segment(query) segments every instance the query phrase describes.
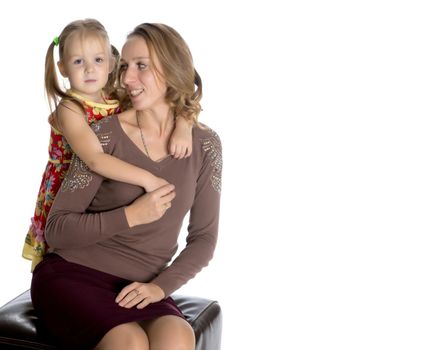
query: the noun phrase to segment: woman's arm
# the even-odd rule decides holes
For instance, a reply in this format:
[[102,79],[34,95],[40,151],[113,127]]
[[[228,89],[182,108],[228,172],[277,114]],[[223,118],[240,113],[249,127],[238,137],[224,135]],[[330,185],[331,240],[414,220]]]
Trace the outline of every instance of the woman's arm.
[[86,212],[97,192],[103,180],[102,176],[89,171],[85,164],[75,155],[68,174],[64,180],[63,186],[57,194],[48,217],[45,230],[45,237],[50,247],[55,248],[79,248],[105,240],[131,227],[152,222],[161,218],[165,212],[163,203],[169,203],[175,198],[174,186],[169,184],[139,197],[130,205],[105,212],[91,213]]
[[194,146],[201,147],[201,152],[203,159],[197,183],[195,198],[190,213],[190,222],[188,228],[189,233],[186,240],[186,246],[174,261],[153,280],[151,282],[159,286],[164,292],[167,297],[196,275],[203,267],[207,266],[213,255],[217,240],[219,216],[221,182],[222,160],[222,153],[220,139],[212,130],[205,132],[206,137],[200,140],[200,144]]
[[95,133],[93,132],[84,118],[83,113],[75,104],[65,100],[58,108],[57,121],[62,133],[73,150],[85,163],[92,171],[111,179],[143,187],[148,192],[167,184],[165,180],[155,176],[147,171],[123,161],[104,152],[100,143]]
[[[164,203],[168,203],[176,196],[173,192],[174,186],[169,184],[139,197],[130,205],[98,213],[87,212],[103,181],[104,177],[91,171],[78,156],[74,155],[68,172],[57,194],[48,216],[45,231],[46,240],[51,248],[78,248],[99,242],[130,228],[137,225],[146,224],[159,219],[164,213]],[[112,153],[120,136],[114,127],[115,120],[111,120],[107,123],[100,123],[99,138],[105,135],[111,135],[105,148],[105,152]]]
[[104,178],[96,173],[91,172],[82,160],[76,155],[74,155],[67,175],[64,179],[60,189],[57,194],[53,203],[47,219],[45,230],[45,238],[51,248],[69,248],[86,246],[108,238],[129,227],[127,221],[123,207],[108,211],[99,213],[86,213],[87,208],[89,207],[97,192]]

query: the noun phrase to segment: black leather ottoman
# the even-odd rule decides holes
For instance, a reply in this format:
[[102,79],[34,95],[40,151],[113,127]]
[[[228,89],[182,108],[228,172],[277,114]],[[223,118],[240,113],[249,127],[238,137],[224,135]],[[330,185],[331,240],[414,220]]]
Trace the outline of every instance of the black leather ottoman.
[[[45,335],[39,321],[34,312],[30,297],[30,292],[26,291],[2,307],[0,309],[0,349],[5,350],[28,349],[57,349]],[[221,310],[218,302],[196,297],[192,297],[179,295],[172,295],[175,301],[189,321],[193,328],[196,336],[196,350],[220,350],[222,326],[222,319]]]

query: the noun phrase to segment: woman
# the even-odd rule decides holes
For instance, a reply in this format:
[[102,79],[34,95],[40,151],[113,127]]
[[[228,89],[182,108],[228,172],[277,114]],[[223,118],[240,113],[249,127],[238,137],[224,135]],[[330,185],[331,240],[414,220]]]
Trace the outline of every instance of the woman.
[[[201,79],[194,68],[190,52],[185,42],[175,30],[163,24],[141,24],[129,35],[122,51],[119,78],[132,109],[94,124],[94,130],[106,152],[149,171],[172,183],[145,195],[142,188],[104,178],[90,171],[78,157],[74,158],[67,176],[55,200],[47,221],[46,238],[52,250],[34,271],[31,290],[34,307],[48,330],[62,348],[87,349],[194,349],[195,343],[193,331],[169,295],[195,276],[211,259],[217,239],[222,161],[220,138],[211,130],[196,123],[202,95]],[[176,114],[193,122],[193,149],[191,157],[181,160],[170,157],[168,151],[168,141],[174,127]],[[188,227],[187,245],[171,263],[177,248],[177,238],[186,212],[190,212],[190,223]]]

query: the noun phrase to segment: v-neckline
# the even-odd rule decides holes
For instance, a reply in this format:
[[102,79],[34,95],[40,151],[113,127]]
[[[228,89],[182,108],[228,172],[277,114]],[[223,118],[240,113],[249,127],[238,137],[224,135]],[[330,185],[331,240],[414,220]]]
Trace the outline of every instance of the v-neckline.
[[117,123],[122,135],[125,137],[132,146],[138,152],[142,155],[142,159],[144,159],[154,167],[155,169],[160,170],[172,160],[173,158],[170,154],[167,156],[158,160],[153,160],[145,154],[145,152],[139,147],[135,143],[126,133],[122,126],[120,121],[118,117],[117,118]]

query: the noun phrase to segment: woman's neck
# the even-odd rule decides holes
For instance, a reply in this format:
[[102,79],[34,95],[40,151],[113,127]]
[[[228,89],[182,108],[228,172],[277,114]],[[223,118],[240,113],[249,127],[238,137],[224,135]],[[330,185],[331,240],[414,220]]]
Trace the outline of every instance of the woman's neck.
[[144,128],[155,134],[159,137],[165,136],[173,127],[174,123],[173,111],[167,106],[160,110],[140,110],[136,111],[136,116],[138,116],[140,122],[143,128]]

